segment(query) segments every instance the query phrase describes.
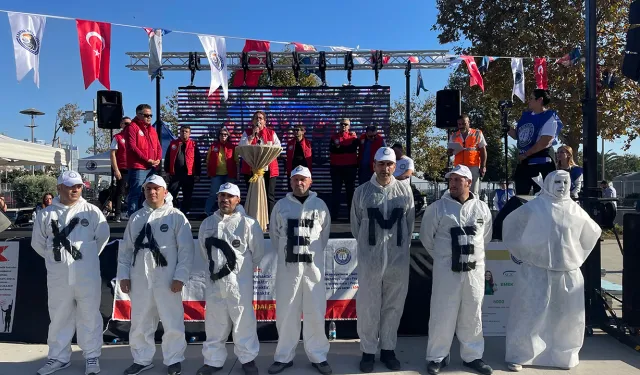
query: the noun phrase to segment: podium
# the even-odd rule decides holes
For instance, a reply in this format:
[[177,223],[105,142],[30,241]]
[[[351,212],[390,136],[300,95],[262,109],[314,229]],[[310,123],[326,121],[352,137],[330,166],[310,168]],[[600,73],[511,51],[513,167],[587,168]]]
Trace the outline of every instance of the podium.
[[252,169],[253,175],[249,181],[248,191],[244,206],[247,215],[256,219],[263,231],[266,231],[269,221],[268,208],[264,178],[265,168],[282,153],[282,149],[280,146],[266,145],[246,145],[235,147],[238,154]]

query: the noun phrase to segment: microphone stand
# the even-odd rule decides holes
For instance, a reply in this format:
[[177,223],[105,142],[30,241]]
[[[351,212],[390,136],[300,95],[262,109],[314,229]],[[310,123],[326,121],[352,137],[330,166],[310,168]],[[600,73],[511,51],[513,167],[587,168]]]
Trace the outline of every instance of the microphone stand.
[[507,190],[506,193],[508,198],[509,180],[509,157],[508,140],[509,136],[508,133],[510,129],[508,125],[508,117],[510,109],[513,105],[513,102],[509,100],[509,101],[499,101],[499,107],[501,114],[501,123],[504,134],[504,144],[505,166],[505,181]]

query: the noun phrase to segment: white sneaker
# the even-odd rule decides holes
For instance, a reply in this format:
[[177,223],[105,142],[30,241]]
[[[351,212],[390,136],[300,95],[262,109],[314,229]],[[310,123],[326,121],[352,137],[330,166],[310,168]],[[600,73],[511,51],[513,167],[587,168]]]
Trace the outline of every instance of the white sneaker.
[[37,374],[42,375],[46,375],[54,373],[57,371],[64,369],[70,366],[70,362],[64,363],[60,361],[53,359],[49,359],[43,367],[38,370]]
[[99,359],[100,358],[97,357],[93,358],[87,358],[86,361],[86,366],[85,375],[96,375],[101,372],[100,371]]
[[514,372],[518,372],[522,370],[523,369],[522,365],[513,363],[508,363],[507,366],[510,371]]

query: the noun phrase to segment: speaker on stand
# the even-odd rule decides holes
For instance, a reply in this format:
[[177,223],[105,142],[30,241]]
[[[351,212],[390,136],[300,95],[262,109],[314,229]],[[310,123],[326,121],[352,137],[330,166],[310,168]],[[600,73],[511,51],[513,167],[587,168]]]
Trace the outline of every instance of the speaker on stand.
[[[113,129],[120,129],[120,124],[124,115],[122,96],[121,92],[108,90],[99,90],[97,93],[97,104],[96,115],[99,129],[110,129],[110,141],[113,141]],[[110,190],[115,188],[115,178],[113,169],[111,169],[111,179]]]
[[[457,121],[461,113],[461,91],[459,90],[446,89],[437,91],[436,96],[436,127],[447,131],[447,143],[451,136],[457,129]],[[451,158],[447,155],[447,172],[451,171],[453,167]]]

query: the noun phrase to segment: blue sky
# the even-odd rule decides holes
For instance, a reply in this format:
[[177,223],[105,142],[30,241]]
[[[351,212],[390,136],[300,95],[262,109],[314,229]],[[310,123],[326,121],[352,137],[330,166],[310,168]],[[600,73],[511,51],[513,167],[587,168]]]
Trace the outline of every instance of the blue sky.
[[[367,49],[398,50],[450,49],[451,45],[439,45],[436,33],[430,30],[436,19],[435,0],[428,0],[391,3],[380,0],[358,1],[328,0],[319,3],[300,3],[289,0],[273,1],[200,2],[195,3],[161,0],[146,3],[116,0],[105,3],[75,0],[55,1],[34,0],[26,2],[5,4],[2,9],[20,12],[47,14],[92,20],[263,40],[294,41],[308,44],[356,47]],[[17,83],[10,27],[6,14],[0,13],[0,99],[0,132],[18,139],[30,139],[29,118],[18,113],[22,109],[34,107],[47,114],[36,119],[35,137],[50,142],[53,132],[56,110],[66,103],[76,103],[84,110],[90,110],[97,91],[104,89],[97,80],[85,91],[83,83],[75,21],[48,18],[42,43],[40,59],[40,90],[33,84],[33,74],[29,73],[21,83]],[[111,89],[122,91],[126,114],[132,115],[136,105],[143,102],[155,105],[155,84],[151,82],[145,72],[133,72],[124,67],[130,60],[124,53],[131,51],[144,52],[148,50],[148,40],[144,30],[112,26]],[[202,47],[197,36],[172,33],[163,39],[164,51],[201,51]],[[405,79],[403,70],[381,71],[379,84],[391,86],[392,98],[397,99],[405,93]],[[434,93],[445,86],[450,70],[423,70],[422,74],[427,88]],[[190,79],[188,71],[167,73],[163,82],[163,98],[177,87],[187,85]],[[87,132],[92,123],[80,125],[72,140],[79,146],[81,158],[93,141]],[[374,81],[374,71],[354,71],[352,83],[356,85],[371,85]],[[346,82],[346,73],[328,72],[327,77],[329,85],[340,85]],[[241,51],[245,41],[227,39],[227,51]],[[209,86],[208,70],[196,74],[195,85]],[[604,147],[620,154],[622,142],[608,143]],[[272,51],[282,51],[283,45],[272,44]],[[630,152],[640,153],[640,147],[634,143]],[[412,76],[412,91],[415,90],[415,72]]]

